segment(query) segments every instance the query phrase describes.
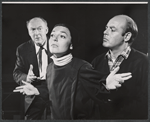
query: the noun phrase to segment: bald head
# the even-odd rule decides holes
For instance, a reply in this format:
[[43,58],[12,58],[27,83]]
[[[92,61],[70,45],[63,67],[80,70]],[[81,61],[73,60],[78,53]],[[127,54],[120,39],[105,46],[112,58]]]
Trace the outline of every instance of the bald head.
[[127,42],[131,44],[132,44],[136,37],[137,37],[138,33],[138,28],[136,24],[133,19],[126,15],[118,15],[114,17],[110,20],[112,20],[113,19],[119,21],[120,23],[121,25],[122,23],[122,27],[124,31],[123,30],[123,34],[124,36],[127,32],[131,32],[132,35],[129,41]]

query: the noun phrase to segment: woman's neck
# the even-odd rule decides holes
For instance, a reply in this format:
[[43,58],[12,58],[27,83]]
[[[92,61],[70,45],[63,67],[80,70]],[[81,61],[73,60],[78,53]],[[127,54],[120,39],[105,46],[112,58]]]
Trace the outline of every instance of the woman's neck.
[[63,53],[59,54],[60,53],[56,54],[54,54],[52,55],[56,58],[60,58],[66,55],[70,54],[69,50],[68,52]]

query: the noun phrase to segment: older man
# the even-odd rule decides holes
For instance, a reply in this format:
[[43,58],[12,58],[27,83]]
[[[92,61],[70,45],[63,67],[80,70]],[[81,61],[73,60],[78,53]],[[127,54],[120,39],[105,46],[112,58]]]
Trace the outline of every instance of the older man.
[[132,48],[131,47],[131,46],[137,35],[138,31],[138,29],[136,23],[129,16],[123,15],[118,15],[109,20],[109,21],[106,26],[106,28],[104,32],[103,42],[103,46],[109,49],[109,51],[95,58],[92,63],[93,67],[100,72],[102,72],[106,74],[108,74],[113,71],[115,67],[120,66],[119,73],[127,72],[131,72],[132,74],[132,78],[127,81],[119,88],[115,90],[111,90],[109,95],[104,99],[104,103],[100,106],[99,105],[99,110],[102,111],[100,115],[102,119],[146,119],[148,115],[148,79],[147,81],[148,75],[148,57],[144,54]]
[[[46,35],[48,32],[47,21],[42,18],[38,17],[34,17],[36,18],[33,18],[27,22],[27,26],[28,32],[31,38],[32,39],[18,46],[16,53],[17,58],[15,68],[13,72],[13,76],[15,81],[20,85],[22,85],[22,80],[23,80],[37,87],[41,86],[45,81],[46,77],[46,70],[47,66],[50,61],[50,58],[49,58],[51,55],[49,51],[48,44],[48,39]],[[38,97],[34,98],[34,96],[25,96],[25,118],[29,120],[37,119],[41,119],[46,103],[47,100],[42,100],[39,98]],[[49,94],[44,94],[47,95]]]

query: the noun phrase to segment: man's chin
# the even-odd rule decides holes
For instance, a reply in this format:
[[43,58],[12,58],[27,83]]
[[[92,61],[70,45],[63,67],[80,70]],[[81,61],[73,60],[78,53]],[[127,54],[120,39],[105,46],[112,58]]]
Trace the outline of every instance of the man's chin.
[[107,44],[103,43],[103,45],[102,43],[103,47],[108,47]]
[[39,46],[40,45],[42,45],[42,41],[40,41],[36,40],[35,43],[35,44]]
[[42,43],[38,41],[34,42],[37,44],[41,44]]

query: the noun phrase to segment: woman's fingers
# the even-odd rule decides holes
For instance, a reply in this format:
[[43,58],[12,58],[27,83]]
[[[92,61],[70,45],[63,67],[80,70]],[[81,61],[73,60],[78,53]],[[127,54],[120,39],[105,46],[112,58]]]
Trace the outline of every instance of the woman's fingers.
[[119,75],[117,76],[116,77],[116,81],[121,84],[125,82],[124,81],[129,79],[132,78],[132,75],[125,76],[123,77]]
[[131,76],[131,73],[123,73],[121,74],[117,74],[120,75],[122,77],[126,77]]
[[25,87],[23,86],[19,86],[19,87],[14,88],[16,89],[23,89]]
[[127,76],[122,78],[123,80],[127,80],[131,78],[132,78],[131,74],[130,76]]
[[122,83],[122,80],[127,80],[131,78],[132,77],[131,73],[123,73],[121,74],[116,74],[115,78],[118,82],[120,80]]
[[117,83],[115,86],[116,88],[121,87],[121,84]]
[[120,68],[119,66],[117,67],[109,74],[114,75],[118,72],[118,71]]
[[30,84],[22,80],[22,83],[27,84],[25,85]]
[[16,89],[12,91],[14,92],[18,92],[23,93],[25,91],[22,89]]
[[114,83],[110,85],[109,88],[110,89],[115,89],[121,87],[121,83],[120,85],[118,81],[114,81],[116,82],[112,82]]

